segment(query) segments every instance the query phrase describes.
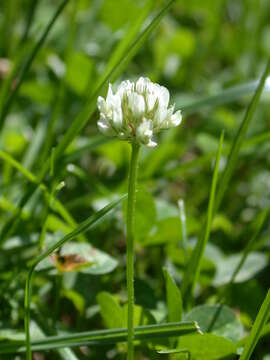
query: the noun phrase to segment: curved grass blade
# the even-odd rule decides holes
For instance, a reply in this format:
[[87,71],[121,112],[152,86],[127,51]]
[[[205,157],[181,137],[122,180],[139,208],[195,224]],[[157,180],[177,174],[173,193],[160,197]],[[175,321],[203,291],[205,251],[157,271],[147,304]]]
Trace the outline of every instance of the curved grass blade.
[[[68,347],[93,346],[101,346],[107,344],[115,344],[121,342],[125,342],[127,337],[127,328],[117,329],[101,330],[77,333],[78,334],[55,336],[47,337],[41,340],[31,342],[32,349],[37,351],[54,349]],[[135,327],[135,340],[166,338],[190,334],[199,332],[199,328],[197,322],[182,322],[178,323],[170,323],[150,325]],[[14,342],[0,345],[0,354],[9,353],[24,352],[26,351],[25,342],[21,341]]]
[[[90,117],[94,112],[96,108],[96,103],[97,97],[101,94],[108,82],[113,79],[111,78],[119,74],[119,69],[123,70],[123,69],[135,55],[140,47],[150,34],[157,26],[163,17],[175,1],[176,0],[170,0],[160,11],[154,18],[151,22],[129,45],[130,46],[125,46],[125,53],[119,52],[119,58],[113,59],[112,63],[111,68],[107,68],[105,75],[106,76],[102,76],[95,90],[87,102],[83,109],[78,115],[72,123],[70,127],[63,137],[61,141],[56,148],[55,155],[57,160],[63,153],[67,147],[73,140],[80,131],[84,128],[88,121]],[[44,176],[48,169],[48,165],[45,164],[41,172],[41,176]],[[120,58],[120,54],[122,55]]]
[[[48,205],[52,210],[57,212],[69,225],[73,228],[77,226],[77,224],[71,215],[61,202],[56,198],[52,195],[51,195],[49,190],[44,183],[39,183],[38,179],[34,174],[24,167],[15,159],[9,154],[4,151],[0,150],[0,158],[8,163],[8,164],[16,169],[31,183],[38,186],[43,192],[48,203]],[[3,240],[3,238],[0,239],[0,245]],[[18,216],[17,212],[15,215]],[[49,201],[51,197],[51,201]]]
[[248,337],[242,353],[239,360],[249,360],[258,342],[263,331],[264,327],[268,320],[270,315],[270,290],[269,290],[260,309],[258,313],[255,321],[250,333]]
[[32,280],[35,268],[38,264],[48,256],[52,254],[55,250],[59,248],[68,241],[72,240],[80,234],[86,231],[94,224],[120,203],[127,196],[125,195],[119,199],[109,204],[96,213],[92,215],[84,221],[74,230],[62,238],[56,243],[50,247],[35,259],[29,264],[30,268],[28,272],[25,288],[25,297],[24,301],[25,313],[25,322],[26,344],[26,360],[32,360],[32,353],[30,341],[30,312],[31,298]]
[[69,1],[70,0],[63,0],[60,4],[55,13],[42,34],[40,38],[34,47],[28,58],[25,63],[18,77],[16,85],[14,89],[10,94],[5,104],[1,113],[0,120],[0,132],[3,127],[6,117],[12,105],[25,78],[35,58],[46,39],[49,33],[57,19]]
[[221,135],[219,143],[219,148],[217,153],[214,172],[211,186],[206,223],[203,233],[200,237],[193,251],[185,273],[182,285],[182,291],[184,299],[187,295],[187,292],[191,296],[199,276],[201,264],[205,248],[209,239],[214,212],[215,197],[218,178],[219,166],[222,153],[224,135],[224,131]]
[[269,60],[262,75],[253,97],[248,107],[243,120],[234,139],[227,162],[227,164],[221,178],[216,197],[215,210],[214,212],[218,211],[231,178],[237,162],[240,150],[245,138],[247,131],[252,119],[258,104],[261,95],[264,87],[267,76],[270,70],[270,60]]
[[244,264],[249,254],[254,248],[255,243],[267,219],[269,218],[270,209],[269,207],[265,209],[258,215],[258,218],[254,234],[252,236],[244,249],[242,256],[237,266],[234,271],[230,280],[228,284],[228,286],[232,285],[235,280],[236,277],[239,272]]
[[[63,109],[64,101],[66,97],[67,72],[66,71],[63,77],[59,80],[59,84],[56,93],[56,99],[53,104],[50,118],[48,122],[47,129],[46,137],[40,158],[41,163],[45,162],[49,155],[53,142],[54,129],[62,109]],[[68,64],[71,55],[74,48],[74,44],[76,36],[77,25],[76,21],[78,12],[79,4],[77,1],[74,1],[70,10],[68,24],[67,43],[65,47],[64,56],[64,63]]]
[[[64,152],[69,144],[71,143],[76,136],[84,127],[88,121],[89,118],[93,113],[96,107],[96,101],[97,97],[102,91],[107,83],[121,66],[121,71],[126,66],[139,49],[142,44],[156,27],[174,2],[176,0],[170,0],[153,19],[147,27],[137,36],[133,42],[131,42],[124,56],[118,60],[110,70],[107,75],[92,96],[88,100],[82,111],[77,116],[55,149],[55,158],[56,162]],[[17,213],[7,220],[0,235],[0,238],[2,242],[6,239],[6,234],[7,232],[11,233],[17,227]],[[36,189],[37,185],[32,185],[23,196],[18,207],[20,212],[22,210]],[[42,167],[38,175],[39,182],[42,181],[50,167],[50,162],[46,161]]]
[[[178,176],[189,171],[197,167],[201,167],[206,165],[211,162],[215,152],[211,152],[207,153],[187,162],[178,165],[170,169],[165,169],[162,173],[165,177],[176,179],[174,178]],[[270,131],[257,135],[253,136],[249,138],[244,141],[240,150],[240,154],[244,152],[244,150],[249,149],[270,140]],[[229,154],[230,149],[224,145],[224,155]]]
[[[260,334],[260,338],[261,338],[270,334],[270,323],[267,323],[263,328],[263,329]],[[244,346],[247,342],[249,338],[249,335],[246,336],[237,343],[237,344],[239,348]]]
[[[128,30],[124,37],[119,43],[113,53],[102,75],[95,85],[94,89],[93,94],[98,90],[110,75],[115,67],[118,66],[119,59],[124,58],[130,50],[130,46],[133,42],[133,40],[139,33],[142,25],[146,19],[150,12],[153,7],[154,1],[152,0],[148,0],[146,4],[140,13],[138,17],[132,26]],[[115,72],[113,79],[111,77],[111,81],[118,76]]]
[[25,24],[25,28],[23,33],[22,38],[20,42],[23,44],[28,40],[28,37],[31,25],[33,21],[36,9],[39,2],[39,0],[31,0],[29,5],[28,8],[27,15],[27,19]]
[[[184,114],[189,115],[198,112],[198,111],[207,107],[214,107],[220,105],[226,104],[237,100],[242,97],[252,94],[256,89],[260,81],[256,80],[255,81],[251,81],[243,84],[231,87],[223,90],[219,93],[214,95],[205,96],[197,99],[191,100],[188,102],[183,104],[181,101],[176,99],[176,107],[182,110]],[[265,84],[263,91],[268,93],[270,90],[270,86]]]

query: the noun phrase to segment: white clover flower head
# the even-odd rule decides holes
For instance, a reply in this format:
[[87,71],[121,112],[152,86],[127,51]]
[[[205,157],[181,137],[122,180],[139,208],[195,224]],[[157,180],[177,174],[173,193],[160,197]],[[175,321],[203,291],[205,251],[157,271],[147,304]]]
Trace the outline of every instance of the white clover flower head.
[[101,132],[109,136],[115,136],[128,141],[132,143],[143,144],[150,147],[156,146],[158,144],[154,141],[154,137],[160,130],[178,126],[181,123],[182,117],[180,109],[174,113],[174,105],[169,106],[170,95],[168,90],[163,86],[152,82],[147,78],[140,77],[135,83],[128,80],[121,82],[121,83],[114,94],[110,83],[106,98],[98,97],[97,103],[100,114],[100,118],[98,122],[98,127]]

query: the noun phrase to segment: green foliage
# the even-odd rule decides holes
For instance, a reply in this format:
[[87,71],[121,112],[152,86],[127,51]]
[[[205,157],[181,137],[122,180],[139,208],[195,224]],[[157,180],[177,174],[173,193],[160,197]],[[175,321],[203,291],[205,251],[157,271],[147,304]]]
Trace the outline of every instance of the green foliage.
[[195,307],[188,313],[184,316],[186,321],[197,321],[203,333],[210,333],[222,336],[227,338],[235,342],[239,341],[243,336],[244,333],[242,324],[235,314],[232,309],[231,309],[225,305],[221,305],[203,305]]
[[169,322],[172,322],[181,321],[182,317],[182,298],[181,293],[174,280],[166,268],[163,269],[166,285],[166,295],[168,310],[168,318]]
[[126,192],[130,155],[130,144],[105,137],[97,131],[97,97],[106,95],[109,81],[115,86],[122,80],[146,76],[170,89],[170,102],[183,112],[183,125],[160,133],[156,149],[142,148],[140,152],[137,190],[135,240],[135,303],[134,312],[136,360],[162,357],[169,360],[269,359],[269,266],[270,146],[269,27],[270,2],[264,1],[204,0],[177,1],[173,0],[61,0],[57,1],[1,0],[0,5],[0,320],[0,358],[23,360],[31,336],[33,358],[74,360],[123,359],[127,350],[126,231],[126,201],[116,206]]

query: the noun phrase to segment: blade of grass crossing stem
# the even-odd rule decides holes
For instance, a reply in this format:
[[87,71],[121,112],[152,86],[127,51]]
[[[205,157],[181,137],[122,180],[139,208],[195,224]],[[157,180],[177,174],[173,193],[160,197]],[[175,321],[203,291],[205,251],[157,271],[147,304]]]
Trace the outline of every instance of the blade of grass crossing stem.
[[152,0],[148,0],[146,4],[135,21],[133,25],[129,28],[127,32],[123,38],[119,43],[116,48],[113,52],[100,79],[97,82],[92,93],[95,93],[100,87],[110,74],[112,70],[118,63],[121,58],[125,56],[128,50],[134,39],[140,31],[142,25],[146,19],[150,12],[153,7],[154,1]]
[[260,309],[257,315],[256,319],[249,335],[243,351],[241,355],[239,360],[249,360],[260,338],[260,337],[265,325],[269,318],[270,314],[270,290],[268,290],[268,292]]
[[94,224],[120,203],[127,196],[124,196],[119,199],[109,204],[93,215],[92,215],[84,221],[74,230],[62,238],[56,243],[50,247],[30,263],[30,268],[27,277],[25,288],[24,309],[25,307],[25,322],[26,344],[26,359],[31,360],[32,358],[31,342],[30,329],[30,310],[31,300],[32,280],[35,268],[40,262],[50,255],[64,244],[69,241],[73,239],[90,228]]
[[60,4],[55,13],[42,34],[40,38],[37,42],[29,56],[26,61],[20,73],[16,82],[16,85],[14,89],[10,94],[6,101],[2,113],[1,111],[0,124],[0,132],[3,127],[6,117],[12,105],[25,78],[34,60],[45,41],[49,33],[56,21],[59,16],[69,1],[70,0],[63,0]]
[[222,175],[217,192],[216,199],[215,208],[215,212],[218,211],[231,178],[236,165],[241,147],[245,139],[246,134],[258,104],[260,97],[262,93],[267,76],[270,70],[270,60],[269,60],[259,82],[254,95],[248,107],[243,120],[233,142],[228,159],[226,167]]
[[[98,95],[100,94],[107,83],[112,77],[120,66],[124,63],[125,67],[139,49],[140,47],[146,39],[157,26],[163,17],[175,1],[176,0],[170,0],[153,19],[150,23],[130,44],[124,56],[123,57],[119,57],[118,62],[116,62],[95,92],[86,103],[82,111],[77,116],[57,146],[55,152],[56,162],[64,152],[67,147],[84,127],[93,113],[96,107],[96,100]],[[13,232],[17,225],[17,213],[7,220],[0,235],[1,242],[5,240],[7,229],[12,229]],[[20,212],[31,197],[38,185],[32,185],[22,197],[18,207]],[[45,176],[49,168],[49,161],[46,161],[39,172],[38,177],[39,182],[41,182]],[[120,69],[123,70],[123,65]]]
[[222,132],[220,139],[219,144],[212,181],[209,200],[206,222],[206,225],[203,233],[200,237],[193,251],[184,276],[182,287],[182,291],[184,299],[187,295],[191,296],[199,276],[202,258],[208,241],[211,229],[212,222],[214,214],[214,207],[216,191],[220,161],[222,153],[224,136],[224,132]]
[[[92,331],[73,334],[69,335],[49,336],[43,339],[31,342],[32,349],[36,351],[45,350],[51,350],[59,348],[78,347],[89,345],[102,346],[106,344],[114,344],[126,341],[127,333],[127,328],[121,329],[113,329]],[[199,332],[199,328],[197,322],[181,322],[177,323],[171,323],[150,325],[135,327],[135,340],[166,338],[190,334]],[[26,351],[25,344],[23,341],[14,341],[14,342],[1,345],[0,350],[1,354],[7,353],[24,352]]]
[[[175,0],[170,0],[160,11],[146,28],[132,41],[128,47],[126,47],[126,51],[124,55],[119,53],[119,58],[114,61],[111,68],[107,68],[107,72],[105,77],[102,75],[101,79],[98,83],[97,88],[87,102],[83,109],[78,115],[72,123],[70,127],[63,137],[61,141],[56,148],[56,161],[61,156],[67,147],[73,140],[80,131],[84,128],[88,121],[90,117],[96,109],[96,103],[97,97],[101,94],[108,82],[108,81],[112,80],[113,75],[119,74],[118,70],[121,66],[121,72],[123,69],[134,56],[143,43],[153,30],[154,30]],[[45,164],[41,172],[41,176],[44,176],[49,166]]]

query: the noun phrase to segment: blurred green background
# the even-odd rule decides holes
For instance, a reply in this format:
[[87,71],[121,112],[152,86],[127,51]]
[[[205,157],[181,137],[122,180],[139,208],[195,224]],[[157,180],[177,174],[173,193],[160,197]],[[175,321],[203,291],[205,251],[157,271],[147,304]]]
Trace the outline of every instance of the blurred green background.
[[[178,109],[183,109],[183,125],[161,135],[156,150],[143,149],[140,160],[137,222],[136,303],[149,312],[159,322],[166,316],[162,264],[171,267],[177,281],[181,282],[185,264],[185,254],[180,245],[182,236],[178,205],[179,198],[184,200],[186,213],[189,250],[194,246],[206,214],[215,156],[221,131],[225,129],[225,141],[222,163],[224,169],[229,148],[243,117],[255,85],[270,55],[270,0],[196,0],[180,1],[175,2],[158,27],[150,36],[115,82],[145,76],[167,87]],[[152,19],[153,14],[166,2],[139,0],[70,0],[52,28],[48,37],[33,62],[10,109],[0,134],[0,147],[33,174],[38,174],[42,165],[51,155],[51,149],[58,144],[92,93],[115,48],[146,9],[150,14],[144,22],[144,26]],[[214,221],[209,245],[206,250],[200,279],[193,305],[214,303],[230,277],[233,269],[253,231],[258,214],[270,205],[270,109],[269,104],[270,78],[268,78],[264,92],[242,148],[236,170],[226,192],[226,196]],[[100,315],[100,302],[97,306],[97,294],[104,291],[114,294],[122,304],[125,300],[125,241],[123,233],[124,222],[123,209],[119,209],[86,234],[88,242],[111,256],[109,270],[99,277],[79,272],[54,275],[42,272],[34,278],[33,319],[44,329],[53,327],[65,331],[79,331],[103,328],[107,323]],[[98,113],[95,112],[58,162],[53,179],[48,175],[44,181],[50,191],[62,181],[66,184],[56,195],[77,224],[118,195],[126,191],[130,146],[123,142],[105,139],[97,130]],[[45,242],[66,233],[73,225],[57,211],[48,210],[41,191],[37,191],[18,217],[17,225],[1,243],[0,262],[0,329],[23,329],[23,292],[26,274],[25,263],[39,252],[36,242],[46,219]],[[13,69],[19,74],[34,45],[56,10],[61,1],[43,0],[1,0],[0,5],[0,106],[4,105],[7,97],[3,90]],[[269,284],[269,222],[267,220],[254,248],[231,290],[228,303],[247,328],[252,324]],[[0,154],[0,224],[2,231],[29,187],[29,173],[23,174]],[[121,350],[109,345],[106,349],[94,348],[76,350],[78,359],[125,358]],[[267,337],[258,344],[253,360],[270,358],[270,343]],[[154,359],[151,351],[145,347],[137,359]],[[34,359],[57,359],[61,354],[52,353]],[[10,91],[16,87],[16,75],[9,86]]]

